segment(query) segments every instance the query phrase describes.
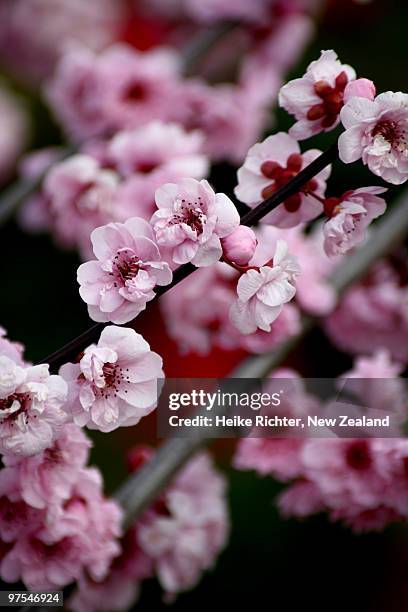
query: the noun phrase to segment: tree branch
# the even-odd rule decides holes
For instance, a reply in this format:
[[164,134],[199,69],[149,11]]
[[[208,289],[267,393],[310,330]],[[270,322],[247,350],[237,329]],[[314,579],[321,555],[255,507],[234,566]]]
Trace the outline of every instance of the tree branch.
[[[285,200],[299,191],[303,185],[309,182],[312,178],[337,159],[338,153],[336,143],[304,169],[290,181],[272,195],[242,217],[241,224],[248,226],[254,225]],[[41,361],[50,365],[50,371],[55,372],[65,363],[76,358],[80,352],[93,342],[97,341],[100,334],[105,325],[101,323],[93,326],[64,346]],[[189,263],[181,266],[174,272],[172,283],[163,287],[159,287],[156,291],[156,299],[173,288],[198,268]],[[137,318],[127,324],[129,326],[135,325]]]
[[[115,497],[125,511],[124,527],[129,527],[154,500],[177,472],[201,447],[211,442],[213,438],[209,439],[197,432],[186,438],[170,438],[160,447],[154,456],[139,472],[129,477],[116,493]],[[347,257],[332,275],[331,283],[340,295],[352,284],[366,274],[375,261],[388,253],[408,235],[408,195],[404,195],[374,228],[367,243],[353,255]],[[231,373],[231,378],[263,378],[282,363],[299,342],[319,321],[318,317],[304,316],[300,332],[270,354],[249,358]]]

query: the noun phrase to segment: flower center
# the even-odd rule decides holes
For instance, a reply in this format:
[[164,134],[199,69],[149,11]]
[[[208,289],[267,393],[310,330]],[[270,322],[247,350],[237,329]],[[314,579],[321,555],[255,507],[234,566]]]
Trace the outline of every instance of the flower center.
[[[25,413],[25,418],[27,422],[28,419],[27,410],[30,399],[29,394],[25,393],[15,393],[5,398],[0,400],[0,419],[5,420],[14,421],[20,414]],[[19,406],[17,407],[12,405],[17,402]],[[9,411],[13,408],[12,412]],[[6,411],[3,414],[2,411]]]
[[343,71],[336,77],[334,87],[330,86],[328,82],[324,80],[316,82],[314,86],[314,90],[317,96],[321,98],[322,102],[311,107],[306,115],[308,120],[313,121],[322,119],[322,127],[327,128],[331,127],[336,121],[341,109],[344,104],[344,91],[348,83],[348,75]]
[[[265,161],[261,167],[261,171],[264,177],[274,181],[262,190],[262,196],[264,200],[270,197],[299,173],[303,165],[303,160],[301,154],[292,154],[288,157],[285,168],[275,161]],[[283,204],[288,212],[295,212],[300,208],[302,201],[301,193],[297,193],[285,200]],[[302,193],[313,192],[317,187],[317,182],[313,179],[300,188]]]
[[[109,274],[122,284],[126,283],[136,277],[140,269],[140,261],[134,252],[130,250],[124,249],[125,250],[118,251],[114,257],[112,270]],[[117,287],[117,282],[115,282],[113,286]]]
[[373,138],[380,136],[392,146],[390,147],[403,151],[407,148],[407,142],[405,130],[401,126],[398,122],[390,120],[386,120],[378,122],[372,131]]
[[205,221],[206,221],[206,216],[203,212],[201,207],[202,205],[201,197],[199,195],[198,201],[192,202],[188,202],[183,198],[178,208],[178,212],[174,214],[170,221],[170,225],[174,225],[183,223],[187,225],[196,232],[197,235],[202,234]]
[[[120,386],[124,383],[130,382],[129,375],[128,376],[129,369],[122,369],[119,365],[108,362],[104,364],[102,369],[105,382],[105,387],[102,389],[97,389],[97,392],[101,394],[103,398],[107,399],[111,394],[116,395],[118,391]],[[124,393],[127,393],[126,389]]]
[[367,440],[360,440],[356,441],[349,446],[346,453],[346,460],[348,465],[352,468],[359,471],[368,469],[370,466],[372,461],[369,446]]

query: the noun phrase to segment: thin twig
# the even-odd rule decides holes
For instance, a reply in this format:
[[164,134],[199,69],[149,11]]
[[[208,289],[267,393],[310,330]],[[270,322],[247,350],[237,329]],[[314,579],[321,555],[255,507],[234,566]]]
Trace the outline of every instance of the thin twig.
[[[137,473],[129,477],[117,492],[115,497],[125,510],[124,526],[128,528],[156,498],[179,469],[203,446],[213,441],[199,431],[188,437],[171,437],[158,450],[152,459]],[[353,255],[349,256],[335,271],[330,280],[331,283],[339,294],[343,293],[349,286],[366,274],[374,262],[388,253],[408,235],[408,196],[404,195],[372,231],[368,242]],[[301,331],[270,354],[249,358],[231,373],[231,378],[263,378],[282,363],[299,342],[318,322],[318,317],[305,316],[302,322]]]
[[[322,154],[290,181],[272,195],[242,217],[241,224],[248,226],[254,225],[285,200],[296,193],[309,181],[326,167],[335,161],[338,155],[337,144],[335,144]],[[98,324],[93,326],[64,346],[44,359],[42,363],[48,363],[52,372],[58,371],[59,367],[68,361],[76,359],[79,353],[91,343],[97,340],[105,324]],[[170,284],[156,289],[156,299],[177,285],[198,268],[189,263],[181,266],[174,272],[173,279]],[[135,324],[136,318],[126,325],[131,326]]]

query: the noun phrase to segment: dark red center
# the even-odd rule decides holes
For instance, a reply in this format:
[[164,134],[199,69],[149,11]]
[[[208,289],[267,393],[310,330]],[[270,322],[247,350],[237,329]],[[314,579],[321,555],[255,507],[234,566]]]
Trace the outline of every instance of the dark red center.
[[322,127],[327,128],[331,127],[337,120],[340,111],[344,104],[344,91],[348,83],[348,78],[346,72],[342,71],[336,78],[334,87],[330,86],[328,82],[323,80],[316,82],[314,86],[314,90],[316,94],[322,101],[322,102],[311,107],[307,114],[307,118],[311,121],[321,120]]
[[346,460],[348,465],[352,468],[359,471],[367,470],[371,466],[372,460],[369,446],[367,440],[357,440],[350,444],[347,449],[346,456]]
[[[265,161],[261,166],[261,172],[266,178],[271,179],[273,182],[265,187],[262,192],[263,199],[269,198],[278,190],[295,177],[301,171],[303,164],[303,160],[301,154],[292,154],[288,157],[285,168],[275,161]],[[296,193],[285,200],[283,204],[288,212],[295,212],[300,208],[302,200],[301,193],[313,192],[317,187],[317,182],[313,179],[301,188],[300,193]]]

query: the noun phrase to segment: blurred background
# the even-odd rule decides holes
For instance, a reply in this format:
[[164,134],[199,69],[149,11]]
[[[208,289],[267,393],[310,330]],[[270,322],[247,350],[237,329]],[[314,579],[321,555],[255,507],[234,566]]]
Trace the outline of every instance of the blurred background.
[[[288,610],[298,609],[402,612],[408,609],[408,529],[405,525],[388,528],[384,533],[357,536],[339,525],[329,524],[324,516],[299,522],[281,520],[273,501],[282,487],[270,478],[234,471],[228,465],[235,444],[231,440],[217,442],[213,449],[218,462],[229,478],[232,531],[229,545],[214,568],[191,593],[182,594],[170,607],[162,603],[160,590],[154,581],[145,582],[136,609],[154,611],[170,608],[179,611],[202,610],[217,606]],[[76,270],[80,261],[77,254],[58,248],[47,233],[31,234],[23,230],[14,215],[0,228],[2,286],[1,293],[0,323],[12,339],[25,343],[27,359],[38,362],[87,328],[89,321],[85,305],[79,298],[76,281]],[[44,15],[35,10],[35,3],[13,0],[0,0],[0,79],[13,97],[4,101],[15,111],[14,151],[10,145],[9,162],[2,176],[4,189],[18,178],[18,161],[23,151],[57,145],[67,142],[41,96],[42,83],[52,71],[57,53],[58,37],[52,35],[50,10],[58,22],[58,2],[43,3]],[[316,30],[300,59],[287,76],[300,75],[322,49],[335,49],[342,61],[356,67],[359,74],[374,80],[378,90],[406,91],[408,58],[407,44],[408,4],[405,0],[379,0],[357,3],[352,0],[329,0],[315,19]],[[114,40],[122,40],[142,50],[161,42],[173,25],[172,21],[147,17],[132,3],[112,3],[102,1],[93,10],[89,7],[89,21],[77,36],[85,40],[91,36],[95,48],[102,48]],[[164,358],[166,375],[177,377],[212,377],[226,375],[245,355],[244,350],[232,351],[212,350],[208,356],[181,355],[176,344],[167,335],[156,304],[139,320],[137,328]],[[124,450],[140,442],[157,445],[154,416],[136,428],[116,431],[109,435],[94,435],[93,461],[102,468],[108,492],[112,492],[126,475]],[[307,376],[335,376],[351,367],[351,357],[334,348],[323,332],[318,330],[309,335],[287,362]],[[213,165],[210,179],[217,189],[232,195],[236,180],[236,168],[224,161]],[[350,177],[350,167],[338,165],[328,186],[334,192],[344,190]],[[273,131],[286,130],[292,121],[285,113],[273,108]],[[369,174],[360,164],[352,169],[354,186],[366,184]],[[317,137],[315,145],[323,149],[334,141],[333,133]],[[11,122],[14,113],[3,110],[0,100],[0,144],[6,131],[1,128],[2,116]],[[112,20],[113,27],[106,32],[100,24]],[[62,26],[70,28],[66,15]]]

